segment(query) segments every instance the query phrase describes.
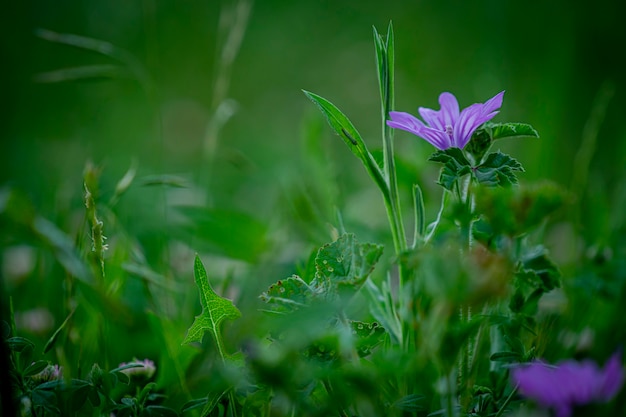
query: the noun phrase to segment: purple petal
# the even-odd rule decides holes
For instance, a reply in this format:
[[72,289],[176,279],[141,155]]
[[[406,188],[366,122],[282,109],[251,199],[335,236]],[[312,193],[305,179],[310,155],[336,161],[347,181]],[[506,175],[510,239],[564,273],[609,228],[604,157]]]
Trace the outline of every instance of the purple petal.
[[431,128],[435,128],[440,130],[445,131],[445,125],[440,111],[436,111],[432,109],[420,107],[418,110],[419,113],[424,120]]
[[455,125],[453,134],[456,147],[462,148],[468,143],[472,135],[477,128],[484,123],[492,119],[498,112],[497,110],[501,107],[503,99],[504,90],[483,104],[476,103],[466,108],[461,112]]
[[419,135],[421,130],[425,127],[424,123],[420,120],[414,116],[408,113],[402,112],[388,112],[391,119],[387,121],[387,125],[393,128],[401,129],[407,131],[416,135]]
[[445,131],[447,126],[454,126],[459,115],[459,107],[458,102],[454,95],[448,92],[444,92],[439,96],[440,110],[436,111],[432,109],[421,107],[418,110],[422,117],[430,127],[443,131]]
[[617,352],[608,360],[602,372],[602,375],[600,383],[600,389],[598,395],[599,400],[609,401],[620,391],[624,382],[624,374],[621,359],[621,353]]
[[497,110],[499,110],[502,105],[503,99],[503,98],[505,91],[502,91],[492,98],[483,104],[483,108],[485,113],[491,113]]
[[439,101],[441,108],[441,114],[440,116],[443,123],[443,129],[444,131],[446,126],[454,126],[457,121],[459,117],[459,107],[458,102],[455,96],[448,92],[443,92],[439,97]]
[[389,112],[390,120],[386,121],[388,126],[404,130],[421,137],[439,149],[443,150],[450,146],[447,140],[447,135],[443,132],[425,126],[423,122],[411,114],[402,112]]

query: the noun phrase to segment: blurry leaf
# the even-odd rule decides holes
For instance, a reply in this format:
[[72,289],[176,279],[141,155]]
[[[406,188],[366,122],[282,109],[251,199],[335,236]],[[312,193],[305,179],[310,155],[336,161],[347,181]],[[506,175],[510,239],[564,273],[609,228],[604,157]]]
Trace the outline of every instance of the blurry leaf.
[[112,58],[124,63],[146,90],[150,89],[150,79],[144,67],[136,57],[127,51],[108,42],[79,35],[58,33],[50,30],[40,28],[36,30],[36,35],[45,40],[95,52]]
[[462,177],[470,173],[471,173],[471,164],[466,158],[461,149],[454,147],[437,151],[430,156],[428,160],[445,164],[441,171],[438,183],[448,190],[452,191],[455,183]]
[[177,417],[178,413],[172,409],[167,407],[154,405],[149,405],[144,410],[144,415],[152,417]]
[[92,387],[87,393],[89,400],[94,407],[99,407],[101,403],[101,399],[97,388],[96,387]]
[[362,357],[369,355],[372,349],[374,348],[382,342],[386,334],[385,329],[376,322],[368,323],[357,321],[350,321],[351,328],[356,339],[355,343],[359,356]]
[[201,413],[202,416],[208,416],[214,409],[218,404],[222,398],[228,391],[224,391],[219,394],[209,394],[207,397],[207,401]]
[[189,188],[189,181],[186,177],[164,174],[162,175],[155,175],[145,176],[138,180],[139,184],[145,186],[155,186],[159,185],[175,187],[176,188]]
[[187,344],[193,342],[201,342],[203,338],[204,332],[208,330],[214,337],[221,357],[225,359],[225,353],[223,352],[221,334],[219,327],[220,323],[224,320],[235,320],[241,316],[240,311],[233,305],[232,301],[226,299],[218,296],[212,289],[209,283],[206,271],[198,255],[195,256],[194,273],[195,281],[199,291],[202,310],[201,314],[196,317],[192,325],[188,330],[187,334],[182,343]]
[[183,414],[191,410],[204,406],[208,402],[208,398],[206,397],[204,398],[191,400],[184,404],[181,409],[181,414]]
[[227,210],[190,206],[179,206],[175,208],[186,217],[188,221],[174,229],[174,233],[182,234],[182,239],[194,241],[188,243],[195,246],[204,245],[203,249],[210,251],[215,251],[232,258],[254,263],[267,246],[267,225],[246,213]]
[[164,276],[152,270],[149,266],[136,263],[125,263],[121,266],[123,270],[131,274],[139,277],[148,283],[153,284],[167,290],[180,293],[184,291],[184,288],[175,281]]
[[520,361],[522,357],[523,356],[516,352],[502,351],[503,352],[498,352],[494,353],[490,356],[490,360],[492,361],[501,362],[520,362]]
[[426,231],[425,208],[424,204],[423,195],[420,186],[414,183],[413,190],[413,198],[414,204],[415,220],[414,241],[412,247],[415,248],[418,242],[422,241],[424,239]]
[[41,407],[54,415],[61,415],[60,411],[57,406],[57,399],[55,393],[41,388],[41,384],[31,391],[32,403],[33,407]]
[[62,231],[49,221],[40,217],[35,218],[32,226],[34,231],[46,244],[50,246],[53,251],[56,258],[69,274],[82,281],[89,284],[93,281],[90,271],[86,266],[78,254],[73,241]]
[[73,315],[76,310],[77,309],[73,309],[64,321],[49,339],[44,347],[43,352],[44,354],[48,352],[54,345],[57,339],[61,332],[69,322],[69,321]]
[[479,183],[489,186],[507,186],[513,184],[517,184],[518,180],[513,171],[525,171],[518,161],[511,157],[498,151],[494,153],[489,154],[484,162],[475,169],[475,176]]
[[388,332],[392,341],[397,344],[401,343],[402,339],[402,323],[398,314],[396,314],[395,305],[391,292],[389,281],[383,281],[381,285],[383,289],[380,289],[369,279],[364,283],[371,301],[369,304],[370,308],[370,312],[375,319],[382,324],[383,328]]
[[260,296],[261,299],[272,306],[272,311],[280,313],[289,312],[307,305],[315,294],[314,290],[299,277],[295,275],[284,280],[280,280],[270,286],[267,291]]
[[424,410],[426,408],[422,405],[417,403],[421,401],[426,397],[424,395],[416,394],[410,394],[401,398],[392,404],[392,408],[393,407],[405,412],[413,413]]
[[40,73],[35,76],[35,81],[42,83],[52,83],[70,81],[74,81],[83,79],[118,78],[133,78],[133,74],[126,69],[118,65],[88,65],[84,66],[60,69],[43,73]]
[[130,167],[124,175],[118,182],[115,188],[114,193],[109,202],[108,206],[112,207],[118,200],[128,189],[131,185],[136,175],[136,164],[134,159]]
[[476,188],[476,211],[482,216],[481,220],[485,223],[480,226],[484,232],[490,232],[495,235],[507,235],[513,237],[526,233],[543,222],[548,217],[555,213],[564,206],[568,198],[564,190],[555,184],[547,182],[542,182],[537,184],[503,188],[482,187]]
[[556,265],[549,259],[544,251],[540,250],[526,256],[522,261],[521,270],[519,276],[530,282],[533,282],[535,287],[540,287],[547,292],[552,290],[552,289],[560,287],[560,283],[559,279],[561,274]]
[[355,288],[355,290],[362,285],[373,270],[383,252],[383,246],[371,243],[366,243],[360,244],[353,234],[344,234],[335,241],[321,247],[317,254],[315,262],[316,268],[316,283],[327,288],[334,288],[340,285],[347,285]]
[[15,336],[17,337],[12,337],[7,340],[7,344],[10,350],[17,352],[22,352],[26,347],[34,348],[34,343],[27,339],[23,337]]
[[44,370],[48,365],[48,362],[44,360],[40,360],[32,363],[23,370],[22,374],[25,378],[26,377],[32,376],[38,374]]
[[140,392],[136,397],[138,402],[140,405],[144,405],[150,394],[154,389],[157,385],[153,382],[150,382],[144,386]]
[[150,326],[150,330],[155,336],[155,344],[160,347],[159,370],[156,381],[159,386],[179,386],[183,392],[189,393],[185,377],[185,371],[193,360],[199,354],[198,350],[182,348],[180,341],[180,329],[183,324],[173,321],[165,315],[149,312],[147,316]]
[[370,176],[373,178],[381,190],[387,189],[386,181],[379,166],[374,159],[360,135],[354,126],[350,121],[337,107],[327,100],[313,93],[303,90],[304,94],[315,103],[326,117],[330,125],[333,129],[343,140],[350,149],[362,162]]

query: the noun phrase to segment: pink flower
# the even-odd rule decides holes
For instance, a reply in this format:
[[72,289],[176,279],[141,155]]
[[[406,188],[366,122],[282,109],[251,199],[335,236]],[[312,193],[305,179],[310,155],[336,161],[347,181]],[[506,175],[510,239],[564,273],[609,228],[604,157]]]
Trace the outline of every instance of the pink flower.
[[610,358],[601,370],[594,362],[588,360],[581,362],[570,360],[563,361],[555,366],[551,366],[539,361],[513,368],[511,372],[512,379],[518,386],[521,394],[535,401],[541,406],[554,409],[557,417],[568,417],[572,414],[574,407],[595,402],[609,402],[620,390],[624,381],[624,375],[622,367],[620,353],[616,353]]
[[475,103],[460,111],[458,102],[455,96],[447,91],[439,95],[440,111],[421,107],[418,110],[425,123],[409,113],[399,112],[389,112],[390,119],[386,123],[391,127],[404,130],[421,137],[440,150],[444,150],[451,147],[463,148],[469,141],[473,133],[479,126],[493,118],[497,113],[502,104],[504,92],[503,91],[484,103]]

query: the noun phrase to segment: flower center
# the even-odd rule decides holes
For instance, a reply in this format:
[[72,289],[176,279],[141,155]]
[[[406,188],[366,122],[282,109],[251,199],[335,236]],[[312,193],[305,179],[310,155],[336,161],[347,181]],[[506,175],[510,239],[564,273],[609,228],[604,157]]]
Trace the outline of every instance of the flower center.
[[453,127],[449,125],[446,125],[445,128],[445,132],[448,136],[452,138],[453,134]]

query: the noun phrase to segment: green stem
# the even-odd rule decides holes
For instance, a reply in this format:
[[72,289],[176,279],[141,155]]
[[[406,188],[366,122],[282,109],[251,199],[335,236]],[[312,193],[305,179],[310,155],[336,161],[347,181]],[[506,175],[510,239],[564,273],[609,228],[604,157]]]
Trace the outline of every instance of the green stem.
[[516,385],[511,392],[507,398],[494,417],[499,417],[503,414],[506,409],[507,406],[517,391],[518,387],[518,385]]

